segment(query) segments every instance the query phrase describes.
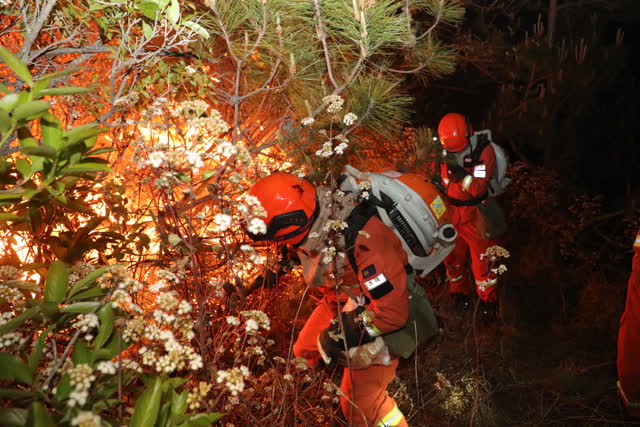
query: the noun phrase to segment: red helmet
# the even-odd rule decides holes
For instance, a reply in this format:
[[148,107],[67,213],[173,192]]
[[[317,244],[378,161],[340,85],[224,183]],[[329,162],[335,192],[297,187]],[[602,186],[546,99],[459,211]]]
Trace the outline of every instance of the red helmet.
[[288,173],[277,172],[257,181],[250,189],[248,194],[257,197],[268,215],[263,219],[267,225],[267,233],[263,235],[248,234],[252,239],[258,241],[264,240],[292,244],[296,244],[302,241],[311,227],[319,212],[319,207],[315,188],[309,181]]
[[471,125],[466,116],[458,113],[447,113],[440,121],[438,127],[438,135],[443,146],[446,151],[455,153],[464,150],[467,145],[469,138],[473,133]]

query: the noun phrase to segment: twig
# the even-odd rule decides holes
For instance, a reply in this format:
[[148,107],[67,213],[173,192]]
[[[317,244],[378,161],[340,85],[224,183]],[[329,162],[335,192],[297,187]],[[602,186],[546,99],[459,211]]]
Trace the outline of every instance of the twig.
[[319,0],[314,0],[317,33],[323,46],[323,50],[329,79],[331,82],[335,90],[338,90],[339,86],[336,81],[334,77],[328,48],[326,38],[326,33],[324,29],[323,21],[321,15]]

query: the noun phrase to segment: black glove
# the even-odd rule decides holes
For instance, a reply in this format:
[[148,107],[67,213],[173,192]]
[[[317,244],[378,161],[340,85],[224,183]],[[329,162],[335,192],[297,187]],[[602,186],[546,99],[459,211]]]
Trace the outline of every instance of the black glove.
[[328,364],[334,361],[343,364],[345,360],[345,340],[347,349],[370,343],[376,339],[369,335],[364,326],[361,315],[364,311],[364,307],[359,307],[355,310],[350,312],[345,312],[340,314],[344,331],[341,330],[338,318],[333,319],[330,326],[324,329],[320,334],[318,340],[318,344],[319,350],[325,363]]
[[468,172],[462,167],[458,165],[448,165],[448,173],[449,177],[453,182],[457,183],[463,180],[468,174]]

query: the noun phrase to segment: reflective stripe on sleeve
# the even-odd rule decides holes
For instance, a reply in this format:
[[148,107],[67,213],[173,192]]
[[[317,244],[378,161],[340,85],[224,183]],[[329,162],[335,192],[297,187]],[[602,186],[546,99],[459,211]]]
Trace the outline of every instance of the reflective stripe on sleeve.
[[460,281],[463,277],[463,275],[460,275],[456,277],[448,277],[449,282],[455,282]]
[[371,337],[376,337],[382,335],[382,331],[381,331],[372,323],[371,318],[371,314],[367,311],[366,310],[363,314],[364,325],[367,332]]
[[386,427],[397,426],[404,417],[402,413],[396,405],[394,405],[394,408],[386,415],[382,419],[376,426],[379,427]]
[[467,175],[463,180],[462,185],[462,189],[463,191],[467,191],[469,188],[473,180],[473,178],[471,175]]

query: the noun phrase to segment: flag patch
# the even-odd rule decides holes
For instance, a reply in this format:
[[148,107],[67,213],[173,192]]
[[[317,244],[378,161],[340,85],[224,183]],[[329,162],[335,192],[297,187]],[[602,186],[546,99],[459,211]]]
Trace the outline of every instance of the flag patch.
[[369,265],[362,270],[362,274],[363,278],[364,279],[368,278],[372,276],[376,273],[376,270],[374,265]]

